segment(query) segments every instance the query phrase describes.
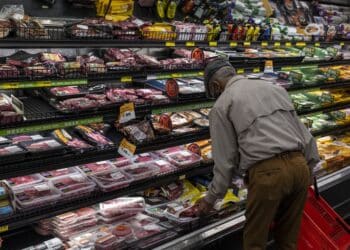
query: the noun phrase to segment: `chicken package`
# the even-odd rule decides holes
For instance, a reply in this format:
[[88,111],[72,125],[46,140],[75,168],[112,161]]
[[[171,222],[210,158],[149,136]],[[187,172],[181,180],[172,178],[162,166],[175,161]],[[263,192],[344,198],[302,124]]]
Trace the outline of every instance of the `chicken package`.
[[145,208],[145,202],[144,198],[140,197],[120,197],[122,198],[117,198],[112,200],[100,203],[100,208],[99,213],[104,217],[109,218],[127,214],[128,216],[134,215],[140,212],[143,212]]
[[190,222],[198,218],[197,215],[198,211],[198,207],[197,205],[193,205],[188,202],[172,202],[167,204],[167,208],[165,212],[166,217],[170,220],[180,223],[183,223]]
[[127,187],[133,180],[133,178],[128,175],[121,170],[120,170],[114,169],[116,170],[112,170],[91,174],[90,176],[97,184],[103,192],[108,192],[119,189]]
[[24,176],[10,178],[5,180],[6,185],[12,190],[23,187],[24,186],[37,184],[44,181],[44,178],[39,174],[34,174],[30,175]]
[[31,134],[33,135],[27,134],[24,134],[20,135],[16,135],[7,137],[11,140],[12,145],[13,144],[17,144],[21,142],[29,141],[33,141],[45,139],[46,138],[39,134]]
[[75,167],[71,167],[69,168],[65,168],[54,170],[43,172],[40,173],[40,175],[47,179],[50,179],[62,176],[66,176],[67,175],[79,173],[77,169]]
[[38,207],[44,205],[51,205],[57,202],[57,201],[61,196],[60,192],[52,186],[47,182],[42,182],[44,183],[39,183],[31,185],[24,186],[20,188],[13,190],[14,199],[16,203],[16,207],[18,210],[27,209]]
[[99,132],[89,127],[81,125],[75,127],[76,131],[85,139],[90,143],[95,146],[103,148],[110,147],[114,146],[114,143],[106,137]]
[[125,136],[129,138],[130,140],[136,144],[140,144],[145,143],[151,141],[155,139],[155,135],[151,125],[149,121],[143,121],[136,124],[126,126],[121,129],[121,130]]
[[49,152],[51,153],[55,151],[57,152],[61,152],[63,151],[65,147],[60,143],[56,140],[52,138],[48,138],[46,139],[39,140],[33,141],[29,141],[21,142],[20,145],[22,147],[27,150],[27,151],[32,153],[45,152]]
[[82,151],[90,149],[93,149],[93,146],[80,139],[76,137],[73,137],[67,130],[63,129],[56,129],[53,133],[54,137],[61,142],[71,148],[77,150]]
[[133,180],[139,180],[146,179],[153,176],[155,174],[159,173],[160,170],[158,166],[153,162],[148,162],[144,163],[134,164],[124,168],[123,167],[123,171],[129,175],[135,179]]
[[57,188],[65,199],[77,197],[75,196],[83,196],[87,195],[93,191],[95,190],[96,184],[90,180],[84,175],[79,173],[76,173],[65,176],[58,177],[51,180],[52,185]]
[[108,171],[112,171],[116,169],[113,164],[109,161],[101,161],[99,162],[98,162],[86,164],[79,166],[79,169],[88,175],[93,174],[95,174]]

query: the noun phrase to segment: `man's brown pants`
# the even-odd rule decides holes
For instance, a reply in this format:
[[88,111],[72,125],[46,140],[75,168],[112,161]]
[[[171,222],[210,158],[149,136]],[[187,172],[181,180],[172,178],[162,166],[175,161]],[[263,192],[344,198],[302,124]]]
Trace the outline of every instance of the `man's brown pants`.
[[305,159],[301,152],[285,153],[259,163],[252,167],[248,172],[248,196],[246,210],[246,223],[244,231],[244,250],[261,250],[266,248],[269,230],[271,223],[274,222],[274,237],[278,250],[295,250],[297,246],[297,242],[303,210],[307,195],[307,190],[310,183],[310,172]]

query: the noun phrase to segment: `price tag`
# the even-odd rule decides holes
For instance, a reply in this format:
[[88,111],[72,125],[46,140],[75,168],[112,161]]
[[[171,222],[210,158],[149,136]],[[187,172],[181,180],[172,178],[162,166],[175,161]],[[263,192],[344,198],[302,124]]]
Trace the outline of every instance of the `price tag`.
[[176,45],[177,44],[173,41],[167,41],[165,44],[166,47],[175,47]]
[[246,71],[245,70],[241,68],[242,69],[238,69],[237,72],[237,74],[242,74]]
[[313,45],[316,47],[320,47],[320,43],[318,42],[317,42]]
[[186,175],[181,175],[180,177],[179,175],[179,180],[183,180],[186,179]]
[[261,43],[262,48],[263,47],[267,47],[268,46],[268,42],[264,41],[262,42]]
[[187,41],[186,44],[187,47],[195,47],[196,46],[195,42],[189,41]]
[[136,151],[136,146],[128,141],[128,140],[124,138],[121,142],[118,149],[118,153],[123,156],[129,158],[133,157]]
[[198,76],[204,76],[204,71],[200,71],[199,73],[198,71]]
[[280,42],[275,42],[274,45],[275,48],[280,47],[281,43],[280,45]]
[[286,46],[287,48],[292,46],[292,43],[290,42],[286,42],[285,44],[285,48]]
[[0,226],[0,233],[7,232],[9,230],[9,226],[7,225],[3,225],[5,226]]
[[135,111],[134,103],[130,102],[131,103],[122,104],[124,105],[120,106],[119,121],[121,123],[125,123],[136,118]]
[[237,42],[230,42],[230,47],[237,47]]
[[179,78],[183,77],[183,74],[181,73],[172,73],[171,76],[173,78]]
[[251,43],[249,42],[244,42],[243,45],[247,47],[251,46]]
[[340,46],[344,46],[346,44],[344,42],[340,42]]
[[133,79],[132,76],[125,76],[121,77],[121,82],[125,83],[129,83],[132,82]]
[[253,68],[253,73],[259,73],[260,72],[260,68]]
[[305,47],[306,45],[306,43],[304,42],[297,42],[296,45],[298,47]]
[[217,41],[211,41],[210,43],[209,41],[209,46],[212,47],[217,47],[218,44]]

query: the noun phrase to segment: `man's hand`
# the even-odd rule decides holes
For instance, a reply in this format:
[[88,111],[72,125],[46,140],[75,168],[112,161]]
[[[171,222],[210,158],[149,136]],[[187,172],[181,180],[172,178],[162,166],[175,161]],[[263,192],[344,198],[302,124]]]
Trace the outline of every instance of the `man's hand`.
[[205,197],[202,198],[197,201],[196,206],[198,206],[197,213],[197,215],[198,217],[203,216],[209,214],[211,210],[212,210],[214,205],[212,204],[211,204],[205,200]]

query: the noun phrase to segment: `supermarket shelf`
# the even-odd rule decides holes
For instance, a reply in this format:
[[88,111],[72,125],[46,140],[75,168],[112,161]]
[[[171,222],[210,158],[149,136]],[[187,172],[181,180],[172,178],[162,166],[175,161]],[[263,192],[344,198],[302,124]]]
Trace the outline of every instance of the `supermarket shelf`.
[[345,109],[350,107],[350,102],[345,102],[347,103],[341,103],[326,107],[322,107],[315,109],[305,110],[301,111],[297,111],[298,115],[302,116],[319,113],[327,113],[333,111],[339,110],[341,109]]
[[[225,235],[242,230],[244,225],[245,220],[244,211],[224,219],[218,222],[205,227],[186,235],[169,242],[158,247],[153,250],[181,250],[198,249],[206,245],[207,243],[220,238]],[[324,191],[339,184],[340,183],[350,179],[350,166],[325,177],[319,179],[318,185],[320,191]]]
[[[134,183],[128,187],[115,191],[105,193],[98,191],[91,193],[88,197],[75,199],[74,201],[61,202],[58,204],[49,206],[41,207],[31,211],[17,213],[6,219],[2,219],[0,222],[0,232],[5,233],[34,223],[42,219],[47,218],[83,207],[89,206],[115,198],[136,193],[136,192],[144,190],[148,188],[161,185],[172,182],[177,180],[210,173],[213,167],[210,163],[206,165],[202,165],[198,167],[192,167],[180,170],[172,173],[159,176],[154,176],[151,178]],[[6,237],[6,234],[2,236]]]
[[348,81],[343,81],[324,83],[316,84],[304,85],[300,85],[292,86],[287,89],[289,93],[290,92],[306,92],[312,90],[328,89],[341,88],[345,88],[350,87],[350,80],[346,80]]
[[269,46],[278,47],[285,47],[297,46],[302,47],[308,45],[314,45],[323,47],[331,45],[342,45],[349,44],[350,41],[316,42],[318,41],[301,41],[297,42],[293,41],[257,41],[253,42],[239,41],[195,41],[191,40],[185,41],[178,41],[142,40],[135,40],[127,41],[112,39],[88,39],[90,38],[82,39],[51,39],[26,40],[14,38],[0,39],[0,48],[112,48],[116,47],[121,48],[146,48],[187,47],[191,48],[196,47],[252,47],[261,46],[265,47]]

